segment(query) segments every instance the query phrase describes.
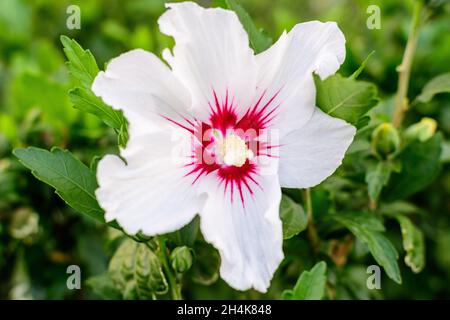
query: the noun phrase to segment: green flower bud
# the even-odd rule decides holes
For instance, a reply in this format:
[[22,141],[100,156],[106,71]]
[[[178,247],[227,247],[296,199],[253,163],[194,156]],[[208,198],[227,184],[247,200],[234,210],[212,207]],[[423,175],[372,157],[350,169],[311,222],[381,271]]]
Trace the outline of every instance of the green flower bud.
[[183,273],[187,271],[192,265],[193,260],[192,256],[191,249],[185,246],[181,246],[183,247],[178,247],[173,250],[170,256],[170,259],[172,267],[175,271],[179,273]]
[[372,146],[375,152],[380,156],[384,158],[396,152],[400,145],[400,138],[397,130],[392,124],[388,123],[383,123],[378,126],[372,133]]
[[434,119],[425,117],[426,118],[422,118],[420,122],[414,124],[407,128],[405,132],[405,137],[409,140],[413,140],[418,139],[418,140],[423,142],[427,140],[433,136],[436,131],[437,126],[437,122]]

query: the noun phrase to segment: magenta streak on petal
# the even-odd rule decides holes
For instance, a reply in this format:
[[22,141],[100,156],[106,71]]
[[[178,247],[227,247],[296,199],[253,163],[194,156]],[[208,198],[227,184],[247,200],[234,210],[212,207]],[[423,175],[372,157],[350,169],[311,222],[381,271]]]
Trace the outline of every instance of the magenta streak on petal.
[[224,136],[228,128],[229,129],[233,129],[236,123],[237,119],[237,115],[235,109],[232,104],[233,103],[229,104],[228,94],[228,90],[226,90],[226,94],[225,101],[221,106],[216,93],[213,89],[214,103],[214,107],[209,103],[210,108],[211,112],[209,119],[210,123],[209,126],[220,131]]
[[[194,129],[191,129],[177,121],[165,116],[162,116],[162,117],[176,125],[188,131],[192,134],[194,134]],[[184,121],[185,119],[188,123],[192,123],[190,121],[184,118]]]
[[262,189],[256,178],[259,172],[257,162],[248,159],[241,167],[223,164],[218,161],[215,147],[219,138],[211,133],[212,129],[219,131],[224,138],[230,130],[235,130],[235,134],[245,133],[240,137],[245,140],[248,148],[252,151],[255,157],[259,156],[276,157],[269,152],[281,145],[270,145],[257,139],[261,134],[263,130],[268,128],[276,116],[279,105],[271,107],[280,90],[267,100],[263,106],[260,105],[267,91],[263,92],[254,105],[249,108],[240,118],[234,104],[234,97],[230,102],[228,89],[226,90],[224,100],[220,102],[216,91],[212,89],[213,101],[208,102],[210,112],[208,121],[202,122],[195,119],[191,122],[187,117],[179,116],[183,120],[179,121],[163,116],[168,121],[188,131],[192,136],[193,140],[192,153],[189,157],[192,161],[184,166],[190,168],[184,177],[193,176],[192,184],[196,183],[202,176],[214,173],[217,177],[219,185],[223,185],[224,195],[230,190],[230,201],[234,202],[234,192],[237,191],[244,207],[244,189],[252,195],[254,186]]

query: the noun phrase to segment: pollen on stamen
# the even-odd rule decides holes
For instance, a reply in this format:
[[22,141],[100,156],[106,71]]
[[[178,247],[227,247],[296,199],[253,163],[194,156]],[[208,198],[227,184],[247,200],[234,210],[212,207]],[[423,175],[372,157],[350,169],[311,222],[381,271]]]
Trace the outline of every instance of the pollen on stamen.
[[234,201],[234,194],[237,193],[243,205],[245,201],[244,190],[252,195],[255,187],[261,188],[257,180],[258,174],[258,157],[277,157],[271,153],[272,149],[279,147],[279,145],[273,145],[257,140],[263,131],[268,128],[276,116],[279,105],[271,106],[280,91],[277,92],[261,105],[267,91],[262,93],[253,106],[249,107],[246,112],[239,117],[233,96],[231,100],[227,89],[222,102],[214,89],[212,92],[213,100],[207,103],[210,111],[207,121],[190,120],[186,117],[180,117],[181,121],[167,117],[163,117],[173,124],[187,131],[192,135],[192,139],[197,142],[192,144],[192,153],[188,157],[192,160],[184,167],[191,167],[184,176],[193,178],[192,184],[197,183],[204,175],[215,174],[219,185],[223,186],[225,196],[229,191],[231,203]]

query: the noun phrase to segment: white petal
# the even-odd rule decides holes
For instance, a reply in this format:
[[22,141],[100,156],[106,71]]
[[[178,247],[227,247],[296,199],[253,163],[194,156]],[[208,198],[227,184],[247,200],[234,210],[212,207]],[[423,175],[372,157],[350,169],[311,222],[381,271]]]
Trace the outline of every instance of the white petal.
[[271,103],[272,108],[280,105],[277,116],[272,124],[281,131],[281,136],[290,131],[301,128],[311,117],[314,110],[316,93],[312,73],[317,73],[322,79],[336,72],[345,58],[345,39],[335,22],[323,22],[313,21],[296,25],[288,34],[284,33],[272,47],[256,56],[259,71],[257,84],[260,94],[265,91],[265,102],[279,91],[275,100]]
[[298,130],[292,131],[281,140],[280,155],[280,165],[279,169],[280,183],[282,187],[297,188],[305,188],[317,185],[333,173],[341,163],[344,157],[345,153],[352,141],[356,130],[353,126],[340,119],[332,117],[319,110],[317,107],[310,121],[305,126]]
[[[141,230],[144,234],[151,235],[166,233],[178,229],[189,222],[201,209],[203,202],[202,198],[198,196],[196,188],[192,184],[192,180],[185,177],[186,169],[178,160],[191,150],[184,150],[174,153],[177,143],[190,146],[186,141],[174,141],[170,135],[163,133],[155,133],[139,136],[132,136],[126,148],[122,152],[122,156],[126,159],[127,164],[118,157],[110,155],[103,158],[98,165],[97,176],[99,187],[95,193],[101,206],[105,211],[105,220],[110,221],[116,219],[128,234],[134,234]],[[187,134],[181,139],[188,139]]]
[[162,32],[173,37],[176,43],[173,49],[173,56],[166,50],[163,55],[171,66],[174,73],[191,92],[194,106],[198,109],[199,117],[205,117],[208,113],[208,102],[214,103],[213,90],[216,91],[219,101],[224,101],[228,89],[230,101],[233,97],[237,109],[249,107],[255,91],[257,70],[253,52],[249,47],[248,37],[239,20],[234,12],[218,8],[205,9],[192,2],[166,4],[170,9],[161,16],[158,22]]
[[[131,124],[131,130],[140,132],[151,130],[156,124],[161,123],[170,124],[161,115],[178,120],[180,115],[185,115],[190,105],[190,99],[189,94],[183,86],[173,75],[168,67],[153,54],[140,49],[136,49],[123,54],[109,62],[105,72],[100,72],[96,77],[92,86],[94,93],[102,98],[104,102],[116,109],[121,109]],[[135,130],[139,125],[143,130]]]
[[264,293],[269,286],[272,276],[283,258],[282,245],[282,229],[279,214],[279,205],[281,197],[281,191],[276,174],[257,178],[261,188],[253,185],[253,196],[243,187],[244,207],[236,187],[234,187],[233,201],[231,201],[230,187],[224,194],[223,184],[219,186],[214,176],[207,176],[202,186],[209,196],[200,214],[201,218],[200,223],[202,232],[206,240],[211,243],[219,250],[221,258],[220,275],[232,287],[239,290],[246,290],[252,287]]

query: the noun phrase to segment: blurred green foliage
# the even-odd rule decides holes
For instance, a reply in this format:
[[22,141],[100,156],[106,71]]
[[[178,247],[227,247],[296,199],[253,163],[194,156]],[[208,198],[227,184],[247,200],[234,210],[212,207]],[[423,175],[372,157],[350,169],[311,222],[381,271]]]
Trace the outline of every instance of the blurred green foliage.
[[[283,291],[292,288],[304,295],[296,285],[300,272],[311,269],[318,261],[316,255],[327,260],[328,279],[325,291],[326,298],[347,299],[394,298],[421,299],[450,298],[450,170],[450,95],[427,92],[415,101],[404,122],[406,127],[425,117],[434,119],[440,132],[427,141],[413,141],[397,155],[381,160],[371,153],[370,139],[373,129],[379,124],[390,120],[393,108],[393,97],[397,89],[397,67],[400,63],[407,38],[413,1],[375,1],[381,10],[381,30],[366,28],[367,9],[373,0],[276,1],[264,0],[241,0],[241,4],[254,20],[257,28],[263,28],[268,36],[274,39],[297,23],[310,20],[336,21],[347,38],[347,58],[340,71],[341,76],[350,76],[370,53],[375,50],[358,79],[377,85],[381,100],[372,112],[369,125],[361,129],[336,175],[312,190],[312,205],[319,234],[325,241],[316,253],[305,231],[305,212],[297,205],[305,203],[298,190],[286,190],[284,215],[296,223],[285,242],[285,259],[277,272],[266,296],[253,291],[236,292],[217,277],[218,255],[196,232],[183,230],[170,236],[168,240],[169,249],[185,245],[194,248],[192,265],[184,280],[183,295],[188,298],[280,298]],[[108,153],[118,153],[116,132],[91,114],[73,108],[74,99],[87,92],[68,91],[80,85],[68,72],[60,39],[61,34],[75,39],[85,48],[89,48],[101,70],[109,59],[133,48],[144,48],[160,56],[162,49],[173,46],[173,40],[161,34],[157,27],[157,19],[164,10],[164,0],[92,1],[1,0],[0,7],[0,298],[88,299],[92,298],[153,297],[155,292],[142,285],[141,279],[149,276],[145,271],[147,260],[138,265],[138,258],[152,254],[141,244],[131,244],[117,231],[77,213],[55,195],[52,188],[35,179],[12,154],[12,150],[30,145],[49,149],[54,146],[70,149],[74,156],[89,167],[93,158]],[[421,29],[411,75],[409,96],[413,102],[429,80],[438,75],[450,72],[450,6],[445,0],[425,13],[427,21]],[[399,280],[399,272],[388,256],[401,255],[399,266],[402,277],[401,286],[383,275],[382,290],[368,290],[366,267],[375,262],[368,249],[393,279]],[[128,286],[114,268],[116,263],[124,263],[118,255],[127,243],[133,247],[134,273],[129,275],[135,285],[119,293],[112,280]],[[380,221],[365,220],[362,212],[355,227],[351,211],[364,209],[368,199],[366,182],[379,202]],[[66,267],[72,264],[81,265],[83,281],[82,290],[68,290]],[[67,30],[67,7],[74,4],[81,8],[81,30]],[[320,264],[319,280],[312,278],[318,267],[304,274],[297,282],[323,281],[324,266]],[[205,6],[225,6],[225,1],[198,1]],[[389,183],[377,179],[384,170],[389,170]],[[414,247],[425,238],[425,249]],[[398,170],[396,161],[408,163]],[[190,228],[199,229],[194,220]],[[356,240],[341,225],[351,230]],[[335,215],[345,209],[346,215]]]

